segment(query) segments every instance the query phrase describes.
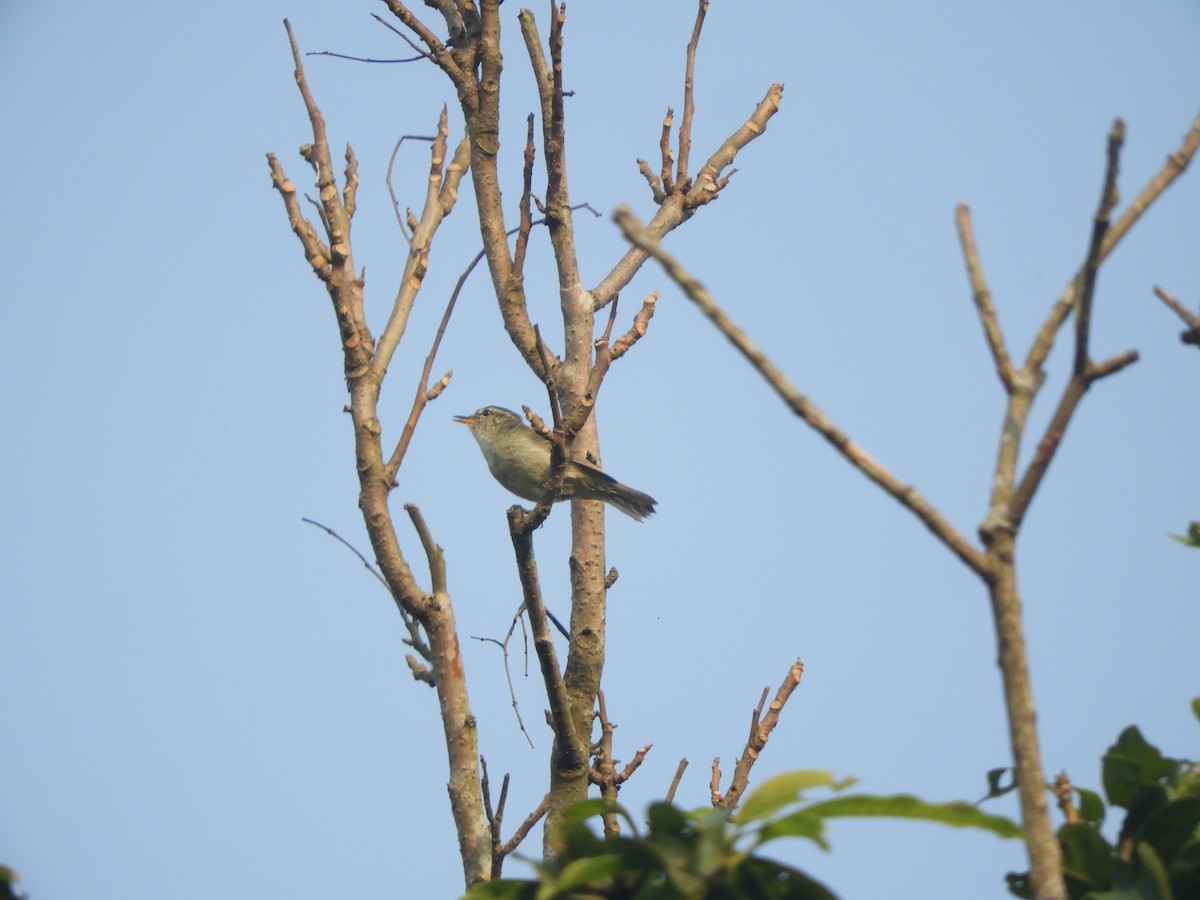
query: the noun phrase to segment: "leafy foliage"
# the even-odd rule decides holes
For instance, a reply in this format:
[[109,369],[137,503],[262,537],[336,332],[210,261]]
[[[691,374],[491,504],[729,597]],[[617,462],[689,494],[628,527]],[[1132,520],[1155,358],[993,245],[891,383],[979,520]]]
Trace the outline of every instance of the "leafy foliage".
[[[1079,821],[1064,824],[1058,831],[1068,892],[1071,900],[1191,900],[1200,896],[1200,767],[1194,762],[1166,757],[1133,726],[1126,728],[1102,758],[1102,780],[1109,805],[1127,810],[1115,846],[1099,832],[1105,816],[1104,802],[1094,792],[1079,790]],[[1023,898],[1032,897],[1028,875],[1008,875],[1010,893]],[[1200,719],[1200,697],[1192,701],[1193,713]]]
[[[555,836],[556,852],[550,860],[535,865],[538,877],[533,880],[498,880],[478,885],[466,894],[469,899],[498,898],[505,900],[548,900],[552,898],[617,898],[635,900],[834,900],[835,895],[819,882],[799,870],[757,854],[766,843],[784,837],[804,837],[826,850],[825,820],[845,816],[915,818],[962,827],[979,827],[1007,838],[1023,836],[1020,828],[1009,819],[985,814],[967,803],[932,804],[907,796],[852,795],[807,802],[804,793],[818,788],[836,794],[855,783],[853,779],[839,780],[825,771],[794,771],[774,777],[747,796],[739,812],[713,809],[687,813],[667,803],[655,803],[648,809],[644,836],[623,807],[594,799],[575,805]],[[589,826],[587,820],[605,813],[623,818],[632,836],[604,839]]]

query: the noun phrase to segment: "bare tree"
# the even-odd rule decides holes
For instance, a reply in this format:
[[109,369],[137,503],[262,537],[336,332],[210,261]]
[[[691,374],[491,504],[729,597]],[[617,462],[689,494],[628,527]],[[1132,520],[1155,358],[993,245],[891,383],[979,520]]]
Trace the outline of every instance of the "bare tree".
[[[597,708],[605,657],[606,593],[617,575],[605,566],[603,505],[597,501],[572,501],[571,611],[565,664],[559,662],[539,584],[532,537],[558,495],[567,458],[599,459],[598,435],[592,411],[608,368],[647,332],[657,295],[646,297],[624,331],[614,339],[619,295],[650,255],[634,246],[613,262],[607,274],[590,289],[581,280],[568,184],[562,56],[566,5],[553,6],[546,41],[528,10],[517,17],[538,91],[546,185],[534,220],[534,116],[529,119],[524,156],[523,189],[516,227],[510,227],[500,196],[499,152],[501,77],[499,0],[428,3],[444,14],[449,35],[445,41],[399,0],[386,1],[420,55],[443,71],[457,93],[467,134],[451,153],[444,109],[432,144],[428,194],[420,216],[408,215],[410,254],[386,327],[377,338],[369,329],[364,311],[365,280],[353,263],[351,232],[358,183],[355,156],[348,146],[340,191],[322,116],[304,74],[301,54],[289,25],[297,82],[312,124],[313,142],[300,150],[317,175],[319,229],[303,215],[296,189],[273,154],[268,156],[273,181],[311,267],[330,295],[340,329],[360,485],[359,502],[380,574],[409,630],[413,674],[437,688],[450,766],[450,797],[468,886],[497,875],[503,859],[544,812],[551,827],[571,804],[586,798],[590,782],[610,787],[632,771],[614,772],[610,740],[591,744],[596,720],[605,721],[603,706]],[[376,401],[426,273],[431,241],[457,198],[457,185],[470,170],[483,249],[505,330],[524,362],[545,385],[554,423],[551,429],[530,413],[531,421],[554,443],[556,470],[534,510],[510,509],[509,522],[525,604],[549,704],[554,739],[546,800],[526,818],[513,841],[499,835],[505,791],[495,809],[481,779],[478,739],[441,551],[415,506],[407,506],[430,571],[430,588],[417,581],[386,503],[422,409],[448,384],[449,375],[429,386],[440,330],[421,374],[411,412],[391,453],[386,455]],[[661,133],[659,174],[639,162],[659,209],[646,228],[657,238],[669,233],[717,197],[729,182],[729,169],[740,150],[764,132],[781,101],[783,85],[773,84],[745,121],[692,172],[693,70],[707,2],[700,2],[687,49],[683,115],[671,146],[675,114],[668,109]],[[536,223],[546,225],[557,271],[562,327],[562,353],[553,351],[529,316],[524,291],[525,254]],[[734,798],[745,788],[751,763],[779,713],[775,708],[758,730],[730,789]],[[596,339],[596,316],[608,309],[602,335]],[[800,670],[797,665],[788,679],[793,687]]]
[[[360,504],[378,571],[408,628],[413,675],[437,689],[450,769],[450,796],[467,886],[496,877],[508,855],[544,814],[550,827],[595,784],[606,797],[635,770],[646,748],[620,773],[614,765],[610,725],[601,690],[605,659],[606,593],[617,575],[605,563],[603,506],[596,500],[571,502],[571,609],[565,662],[559,660],[540,586],[532,536],[558,496],[568,458],[599,459],[599,439],[593,412],[608,369],[647,332],[657,297],[652,293],[620,327],[617,297],[649,258],[655,257],[797,415],[822,435],[836,450],[913,514],[983,582],[991,599],[1023,822],[1028,835],[1033,890],[1042,899],[1066,896],[1046,795],[1016,578],[1016,545],[1021,523],[1087,388],[1137,360],[1134,350],[1092,362],[1089,329],[1097,275],[1103,261],[1146,209],[1187,166],[1200,143],[1200,119],[1161,171],[1116,220],[1118,161],[1125,128],[1118,120],[1111,131],[1103,186],[1085,260],[1051,310],[1021,364],[1011,357],[982,268],[968,209],[959,207],[957,221],[972,294],[999,380],[1007,396],[989,505],[975,542],[959,531],[915,489],[879,463],[794,387],[692,276],[663,250],[660,241],[725,190],[737,154],[764,131],[781,103],[783,85],[773,83],[746,119],[695,167],[692,160],[693,78],[707,1],[700,0],[685,58],[684,103],[677,130],[671,109],[663,120],[658,165],[637,161],[658,209],[644,227],[625,209],[616,218],[632,245],[593,286],[583,284],[576,247],[568,172],[562,60],[566,8],[552,2],[546,38],[528,10],[516,16],[539,95],[540,140],[535,140],[535,117],[528,118],[517,224],[508,219],[500,195],[501,16],[499,0],[424,0],[445,18],[435,31],[400,0],[384,0],[420,60],[437,66],[455,90],[467,135],[452,148],[444,109],[432,144],[428,191],[421,215],[407,215],[409,256],[386,326],[376,337],[364,316],[364,278],[352,262],[351,231],[358,182],[354,153],[349,147],[339,188],[322,116],[304,75],[301,53],[290,30],[297,81],[312,126],[313,142],[300,150],[316,173],[318,226],[304,216],[297,193],[274,155],[268,155],[273,180],[310,265],[330,296],[339,326],[355,441]],[[522,591],[548,702],[553,739],[546,797],[506,841],[501,832],[508,782],[494,804],[481,758],[442,552],[415,506],[406,506],[429,570],[428,588],[414,574],[386,502],[422,411],[449,383],[449,373],[430,384],[438,345],[458,293],[452,295],[416,387],[415,399],[393,447],[386,451],[377,399],[426,273],[431,243],[469,169],[485,259],[506,334],[524,363],[545,384],[552,423],[528,416],[553,445],[553,470],[542,497],[530,512],[514,505],[508,519]],[[1019,472],[1017,453],[1053,341],[1074,313],[1073,371],[1031,462]],[[544,223],[553,252],[561,316],[561,350],[556,350],[529,316],[524,287],[527,250],[536,226]],[[764,717],[765,693],[731,785],[722,793],[716,762],[711,783],[714,806],[736,806],[755,760],[802,671],[797,661]],[[534,160],[539,145],[547,178],[539,201],[534,194]]]
[[[1017,581],[1016,548],[1021,524],[1086,390],[1095,383],[1137,361],[1137,351],[1129,350],[1095,363],[1090,354],[1090,322],[1100,266],[1140,217],[1186,168],[1200,147],[1200,117],[1196,118],[1182,143],[1115,222],[1119,160],[1125,133],[1124,122],[1117,120],[1109,133],[1104,178],[1086,256],[1073,279],[1052,306],[1021,366],[1011,358],[979,257],[968,207],[959,205],[956,219],[974,302],[999,379],[1007,394],[989,506],[979,529],[981,548],[959,531],[911,485],[898,478],[833,423],[809,398],[802,394],[717,303],[701,283],[661,247],[661,243],[638,223],[628,208],[619,208],[614,217],[632,244],[655,256],[676,283],[763,377],[794,414],[825,438],[843,457],[918,518],[928,530],[984,582],[991,601],[1022,819],[1028,838],[1034,897],[1066,898],[1058,841],[1049,816],[1047,782],[1042,762]],[[1045,379],[1043,365],[1070,315],[1074,314],[1073,367],[1034,455],[1022,473],[1018,471],[1018,451],[1025,434],[1029,411]],[[1191,325],[1187,312],[1177,302],[1173,307]]]

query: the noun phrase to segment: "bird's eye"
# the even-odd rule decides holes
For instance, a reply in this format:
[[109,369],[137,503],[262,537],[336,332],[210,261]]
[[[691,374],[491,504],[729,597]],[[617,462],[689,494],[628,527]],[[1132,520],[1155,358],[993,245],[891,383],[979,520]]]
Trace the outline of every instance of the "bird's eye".
[[485,409],[481,411],[481,415],[484,416],[490,416],[491,414],[491,410],[485,408]]

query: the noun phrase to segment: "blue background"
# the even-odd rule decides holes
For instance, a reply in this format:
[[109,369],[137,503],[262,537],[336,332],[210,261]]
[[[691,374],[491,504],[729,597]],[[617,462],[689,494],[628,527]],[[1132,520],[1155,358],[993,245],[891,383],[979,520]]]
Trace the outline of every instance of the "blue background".
[[[395,58],[411,52],[369,16],[387,9],[366,0],[219,0],[196,7],[128,0],[106,6],[9,2],[0,7],[0,170],[6,174],[0,471],[0,663],[5,735],[0,752],[0,862],[15,867],[33,900],[241,897],[452,897],[462,890],[434,695],[409,677],[393,603],[350,554],[300,517],[319,518],[365,549],[336,325],[270,183],[264,152],[275,151],[300,189],[314,191],[296,147],[310,139],[281,19],[290,16],[303,48]],[[1200,108],[1200,7],[1191,2],[741,4],[717,0],[710,9],[697,68],[694,165],[745,119],[773,80],[787,83],[781,113],[740,157],[731,187],[666,242],[802,390],[870,451],[972,537],[985,512],[1004,400],[974,312],[953,226],[954,204],[967,201],[1010,350],[1018,359],[1085,254],[1112,118],[1128,122],[1121,195],[1129,201],[1178,144]],[[622,295],[622,323],[653,289],[662,292],[649,335],[609,373],[598,411],[607,470],[659,499],[660,514],[644,524],[610,516],[608,558],[622,576],[611,594],[606,692],[620,759],[655,744],[621,799],[636,811],[665,792],[680,756],[691,760],[678,800],[704,806],[712,757],[730,773],[759,693],[801,656],[807,672],[753,775],[822,767],[859,777],[865,791],[977,800],[987,770],[1010,762],[987,598],[981,584],[915,521],[793,417],[653,264]],[[1098,789],[1100,754],[1131,721],[1170,755],[1196,757],[1198,554],[1166,538],[1200,515],[1196,351],[1177,342],[1181,324],[1150,293],[1159,283],[1194,309],[1200,292],[1200,180],[1189,172],[1135,230],[1102,270],[1092,333],[1095,359],[1137,347],[1141,361],[1090,391],[1025,522],[1020,567],[1046,768]],[[516,691],[536,749],[517,730],[496,646],[520,600],[503,512],[512,500],[490,477],[471,437],[450,418],[490,403],[545,409],[544,392],[511,349],[482,267],[468,284],[438,360],[455,378],[422,420],[393,500],[418,503],[446,554],[481,741],[494,780],[513,772],[507,822],[514,826],[543,795],[548,744],[539,679],[513,657]],[[646,220],[654,209],[633,159],[655,159],[664,108],[682,105],[683,56],[695,4],[575,2],[567,12],[566,59],[572,196],[605,214],[576,216],[584,281],[596,284],[625,248],[607,214],[627,202]],[[398,135],[432,133],[443,102],[461,135],[450,86],[430,64],[374,66],[309,56],[305,67],[336,147],[353,142],[362,176],[354,245],[374,328],[383,325],[405,256],[382,178]],[[884,821],[833,825],[831,855],[797,842],[778,851],[847,897],[1004,897],[1003,873],[1026,867],[1020,843],[931,825]],[[478,246],[468,182],[433,248],[430,274],[381,400],[386,446],[397,437],[445,297]],[[502,150],[507,212],[514,222],[525,115],[537,106],[513,6],[507,3]],[[567,510],[559,507],[536,539],[549,606],[567,614]],[[557,296],[548,247],[539,233],[527,269],[531,314],[557,342]],[[405,143],[394,180],[403,205],[423,203],[428,145]],[[1026,440],[1026,458],[1066,377],[1061,347]],[[419,544],[399,514],[404,551],[427,584]]]

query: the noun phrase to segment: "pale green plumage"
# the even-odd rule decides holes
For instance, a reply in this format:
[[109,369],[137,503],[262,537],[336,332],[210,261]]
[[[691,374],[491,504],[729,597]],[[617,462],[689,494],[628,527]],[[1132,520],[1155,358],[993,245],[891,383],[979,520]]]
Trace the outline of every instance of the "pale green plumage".
[[[538,501],[545,492],[544,486],[550,474],[551,443],[526,424],[519,415],[503,407],[491,406],[480,409],[470,416],[456,416],[455,420],[468,426],[478,443],[490,470],[498,482],[515,495],[529,501]],[[607,502],[638,521],[654,513],[656,501],[648,495],[620,483],[596,466],[584,460],[574,458],[568,461],[558,499],[593,499]]]

